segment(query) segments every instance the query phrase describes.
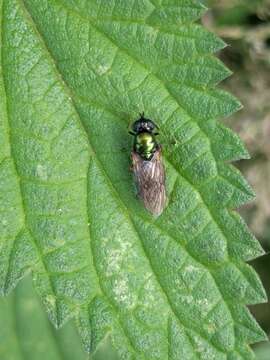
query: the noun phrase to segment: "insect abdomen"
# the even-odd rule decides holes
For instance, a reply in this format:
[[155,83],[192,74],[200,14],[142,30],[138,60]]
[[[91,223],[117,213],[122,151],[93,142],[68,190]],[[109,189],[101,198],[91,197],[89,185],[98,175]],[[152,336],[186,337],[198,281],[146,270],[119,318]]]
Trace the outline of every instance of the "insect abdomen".
[[136,181],[139,196],[143,202],[146,209],[150,211],[154,216],[159,216],[163,211],[166,204],[165,177],[164,167],[162,162],[161,153],[161,148],[159,147],[154,153],[151,160],[145,160],[137,153],[133,150],[132,155],[133,169]]

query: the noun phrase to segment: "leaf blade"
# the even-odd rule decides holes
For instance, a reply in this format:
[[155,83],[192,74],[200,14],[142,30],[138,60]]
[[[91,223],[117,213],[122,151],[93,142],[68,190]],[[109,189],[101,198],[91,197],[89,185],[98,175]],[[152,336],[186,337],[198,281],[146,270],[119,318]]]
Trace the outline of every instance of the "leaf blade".
[[[38,250],[39,263],[35,268],[35,285],[43,300],[54,323],[59,326],[87,306],[89,314],[98,313],[99,302],[92,300],[103,297],[108,318],[106,324],[90,324],[85,314],[81,329],[87,348],[94,352],[100,341],[110,333],[121,357],[127,359],[173,359],[172,346],[174,342],[170,322],[174,324],[174,337],[181,333],[182,345],[193,349],[194,358],[224,358],[246,345],[245,340],[237,339],[234,330],[234,318],[231,306],[225,295],[234,290],[222,288],[222,281],[214,275],[216,268],[232,261],[232,247],[243,249],[244,231],[238,231],[235,246],[227,224],[232,218],[226,208],[229,203],[216,204],[208,195],[208,190],[219,177],[225,176],[230,183],[231,207],[250,198],[250,191],[237,174],[221,171],[212,144],[213,139],[201,124],[215,117],[227,116],[241,106],[231,95],[212,89],[211,69],[218,66],[212,59],[209,72],[200,76],[206,80],[203,88],[189,85],[165,84],[166,66],[205,56],[223,47],[224,43],[197,25],[187,25],[174,29],[175,17],[169,18],[173,25],[156,33],[155,26],[141,24],[132,12],[126,23],[110,18],[105,20],[87,16],[75,5],[57,1],[39,2],[34,0],[20,1],[10,0],[5,2],[4,49],[8,55],[8,46],[13,45],[16,50],[14,56],[3,60],[8,72],[7,87],[12,104],[11,109],[13,143],[17,145],[14,152],[22,185],[29,232]],[[134,116],[145,108],[152,118],[159,119],[164,141],[169,138],[176,139],[176,146],[164,150],[168,172],[172,177],[170,205],[162,217],[155,222],[144,212],[132,193],[132,180],[127,171],[129,159],[120,149],[131,145],[126,136],[127,114]],[[198,279],[187,276],[188,280],[171,276],[173,272],[182,262],[182,253],[192,269],[198,265],[204,275]],[[176,263],[168,265],[170,280],[164,268],[160,269],[161,251],[171,242],[175,243]],[[37,114],[49,113],[49,118],[42,118],[50,124],[45,137],[43,122],[33,118],[33,129],[26,126],[33,105]],[[23,103],[24,96],[11,86],[19,80],[30,101]],[[18,114],[25,105],[29,112],[22,113],[21,130],[18,126]],[[251,258],[262,252],[258,245],[256,251],[247,246]],[[254,275],[252,281],[257,293],[262,288]],[[195,281],[194,288],[186,289],[186,281]],[[226,71],[220,68],[219,81]],[[235,151],[237,146],[231,136],[230,140]],[[88,326],[95,328],[94,333],[87,331]],[[217,183],[215,196],[222,186]],[[36,205],[35,198],[41,199],[41,204]],[[151,242],[159,243],[159,250]],[[212,313],[209,324],[206,317]],[[57,111],[50,113],[50,106]],[[186,202],[182,208],[182,196]],[[220,307],[224,318],[219,316]],[[247,260],[247,253],[241,256]]]

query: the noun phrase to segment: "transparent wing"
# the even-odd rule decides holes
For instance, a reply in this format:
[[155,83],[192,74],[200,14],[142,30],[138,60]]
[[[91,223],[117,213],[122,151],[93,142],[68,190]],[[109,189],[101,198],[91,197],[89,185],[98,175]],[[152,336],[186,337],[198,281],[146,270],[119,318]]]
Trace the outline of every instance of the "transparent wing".
[[132,156],[133,169],[138,191],[139,196],[143,202],[145,207],[154,215],[159,216],[164,209],[166,202],[165,175],[164,167],[163,165],[161,153],[161,147],[155,153],[151,160],[148,161],[141,158],[140,155],[133,151]]

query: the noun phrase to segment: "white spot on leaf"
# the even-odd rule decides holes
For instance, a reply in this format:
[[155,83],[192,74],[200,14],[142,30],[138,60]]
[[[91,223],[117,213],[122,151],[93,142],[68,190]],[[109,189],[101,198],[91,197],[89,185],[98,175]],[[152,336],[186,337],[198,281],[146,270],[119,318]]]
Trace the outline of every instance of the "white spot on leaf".
[[98,74],[101,75],[105,74],[110,68],[110,65],[106,64],[107,65],[99,65],[97,69]]
[[36,175],[42,180],[47,180],[48,178],[47,167],[44,165],[38,164],[36,168]]
[[132,294],[129,284],[127,279],[121,278],[123,279],[115,280],[115,281],[113,285],[113,290],[115,297],[116,301],[120,303],[125,307],[129,309],[135,307],[136,303],[136,299],[134,294]]

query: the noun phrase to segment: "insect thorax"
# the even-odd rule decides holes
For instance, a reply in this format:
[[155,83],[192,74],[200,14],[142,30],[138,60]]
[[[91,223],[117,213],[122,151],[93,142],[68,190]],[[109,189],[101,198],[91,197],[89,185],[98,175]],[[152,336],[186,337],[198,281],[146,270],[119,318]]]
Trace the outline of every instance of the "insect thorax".
[[157,149],[157,143],[155,139],[154,135],[148,132],[141,132],[135,136],[134,143],[134,149],[142,158],[146,160],[150,160]]

